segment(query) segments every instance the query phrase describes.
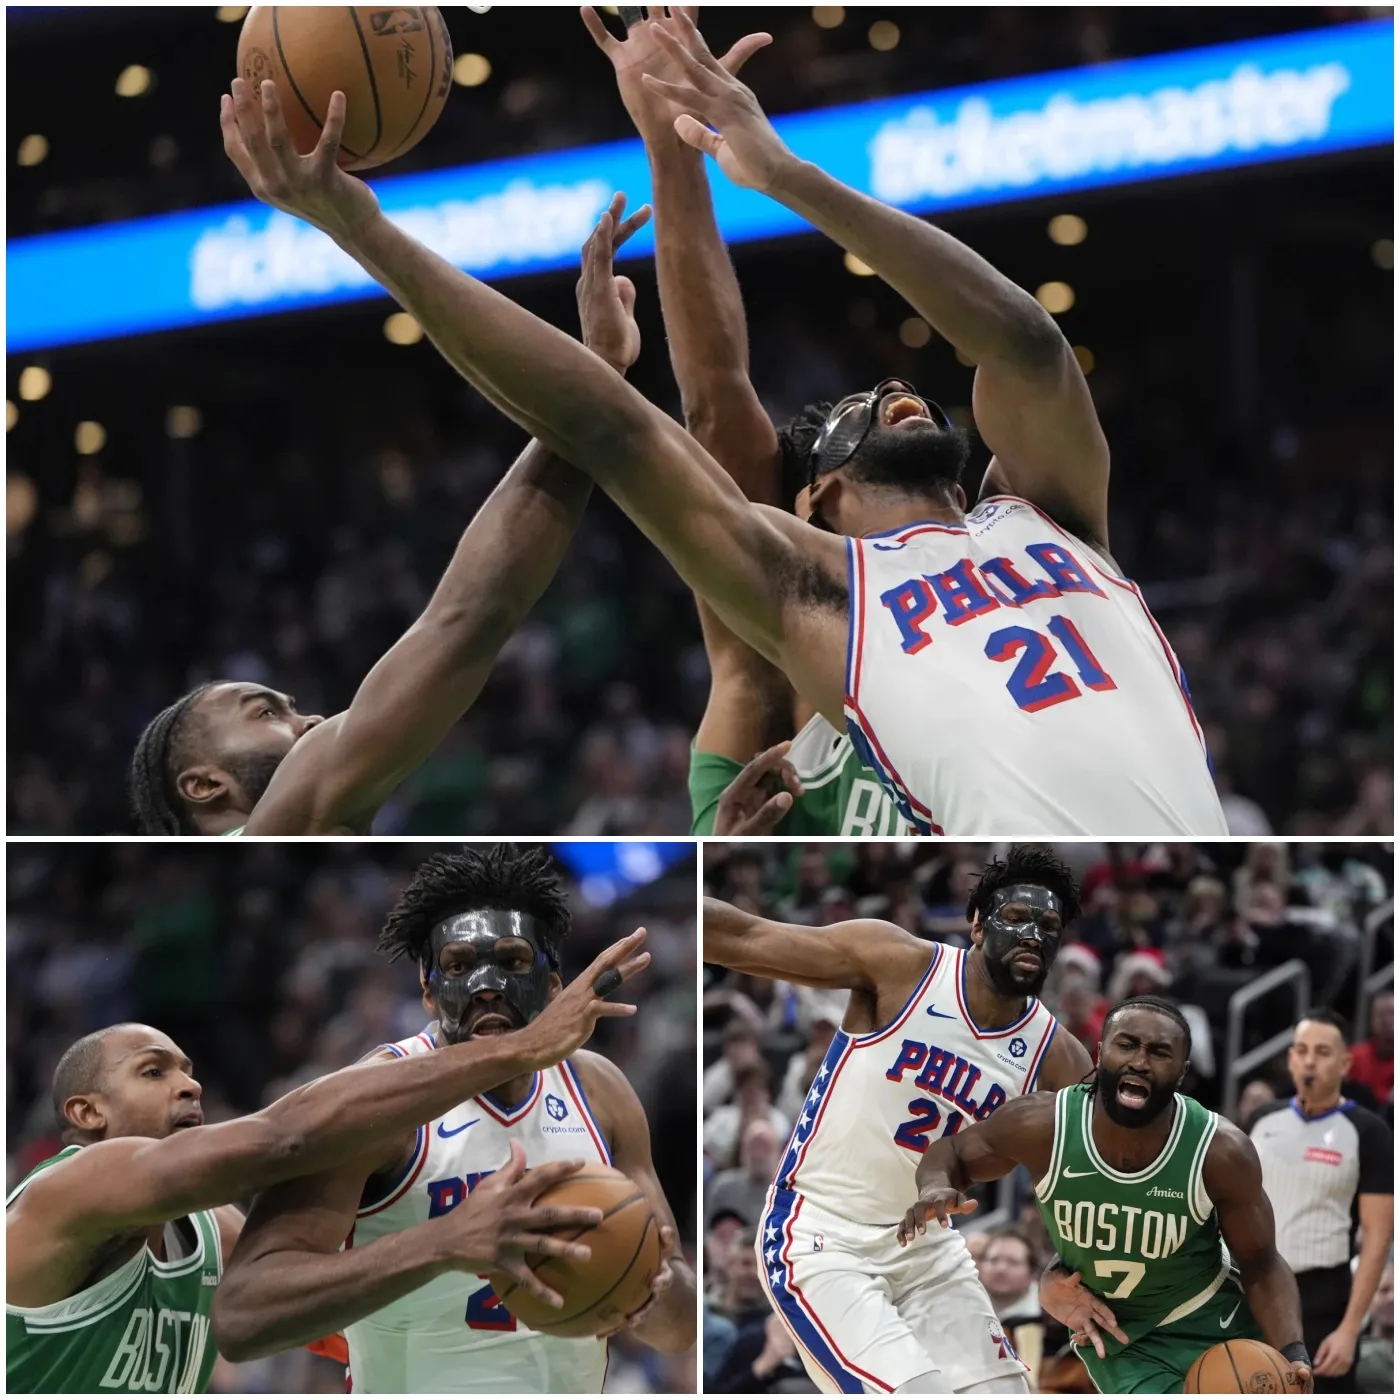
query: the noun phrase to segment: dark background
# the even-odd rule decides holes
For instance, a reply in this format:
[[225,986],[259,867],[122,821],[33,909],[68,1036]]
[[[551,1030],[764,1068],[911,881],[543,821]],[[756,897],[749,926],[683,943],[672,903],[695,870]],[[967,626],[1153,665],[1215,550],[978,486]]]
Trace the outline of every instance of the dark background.
[[[1388,834],[1392,829],[1392,151],[1384,150],[953,214],[941,221],[1024,287],[1065,279],[1078,298],[1060,324],[1095,360],[1089,379],[1113,452],[1112,532],[1115,557],[1140,584],[1187,670],[1235,834]],[[392,305],[379,302],[11,358],[7,397],[27,363],[46,365],[54,388],[9,431],[10,830],[53,833],[121,829],[123,769],[141,725],[178,693],[210,675],[263,679],[295,695],[306,712],[333,713],[426,601],[460,531],[525,439],[440,361],[429,345],[391,347],[380,328]],[[704,703],[708,675],[688,591],[608,501],[596,498],[552,589],[511,644],[477,707],[380,816],[379,831],[683,832],[687,746]],[[238,29],[207,9],[9,10],[10,236],[247,197],[220,145],[215,98],[230,77]],[[865,9],[821,29],[807,9],[742,8],[701,15],[715,49],[760,26],[776,37],[744,74],[773,113],[1354,20],[1372,9]],[[900,343],[908,308],[877,280],[850,276],[835,245],[815,236],[734,249],[749,309],[754,379],[775,418],[896,373],[966,417],[972,376],[937,337],[921,350]],[[446,12],[456,51],[485,53],[494,69],[484,86],[454,90],[441,122],[394,173],[631,135],[610,71],[570,8]],[[668,411],[678,410],[649,262],[632,265],[645,348],[632,380]],[[556,324],[576,331],[571,274],[505,282],[508,293]],[[156,72],[152,93],[129,101],[112,94],[116,73],[136,61]],[[164,415],[176,403],[198,407],[204,427],[194,440],[168,440]],[[1045,230],[1064,211],[1088,221],[1086,242],[1060,248]],[[77,457],[72,434],[82,418],[106,426],[104,452]],[[32,169],[13,164],[20,139],[45,133],[51,155]],[[882,17],[899,23],[899,47],[877,53],[866,33]]]
[[[126,1019],[147,1022],[170,1034],[193,1060],[208,1122],[256,1110],[300,1084],[353,1062],[377,1045],[415,1035],[431,1018],[422,1008],[415,966],[388,962],[374,947],[385,913],[433,847],[415,844],[229,842],[189,845],[12,845],[8,848],[6,1189],[61,1146],[48,1097],[53,1068],[66,1047],[86,1032]],[[602,1021],[589,1045],[623,1068],[647,1111],[656,1168],[692,1259],[695,1236],[695,865],[693,855],[615,904],[590,903],[595,887],[566,876],[574,924],[561,952],[566,983],[615,940],[645,925],[653,962],[629,984],[639,1009],[635,1017]],[[213,1389],[227,1393],[344,1391],[344,1369],[300,1351],[243,1366],[219,1362]],[[630,1390],[693,1391],[695,1358],[668,1358],[623,1341],[613,1349],[613,1380]]]

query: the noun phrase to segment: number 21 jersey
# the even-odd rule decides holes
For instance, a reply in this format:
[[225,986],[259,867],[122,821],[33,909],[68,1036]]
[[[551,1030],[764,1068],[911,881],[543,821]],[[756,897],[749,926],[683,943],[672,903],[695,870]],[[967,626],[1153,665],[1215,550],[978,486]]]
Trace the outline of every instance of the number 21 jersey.
[[[608,1354],[605,1340],[550,1337],[521,1325],[498,1301],[486,1278],[453,1270],[346,1328],[352,1389],[372,1393],[596,1393],[602,1390]],[[521,1142],[530,1168],[551,1160],[596,1159],[611,1166],[611,1155],[571,1062],[534,1073],[522,1102],[508,1109],[488,1094],[474,1098],[417,1131],[414,1153],[397,1181],[386,1186],[376,1199],[363,1200],[347,1247],[362,1247],[383,1236],[441,1218],[457,1208],[483,1180],[508,1162],[510,1140]],[[401,1055],[429,1054],[435,1047],[426,1032],[388,1047]]]
[[1134,584],[1113,572],[1104,559],[1025,500],[999,495],[982,502],[961,524],[921,523],[881,536],[847,540],[851,604],[845,713],[853,743],[918,832],[963,836],[1050,835],[1226,835],[1226,825],[1181,667]]

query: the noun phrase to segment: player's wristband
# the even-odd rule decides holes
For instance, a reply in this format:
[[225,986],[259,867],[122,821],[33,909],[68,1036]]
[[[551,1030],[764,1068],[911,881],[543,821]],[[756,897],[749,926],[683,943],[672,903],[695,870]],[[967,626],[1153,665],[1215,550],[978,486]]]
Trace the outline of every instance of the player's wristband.
[[1296,1364],[1311,1368],[1311,1364],[1305,1342],[1300,1340],[1288,1344],[1281,1348],[1281,1354],[1288,1360]]

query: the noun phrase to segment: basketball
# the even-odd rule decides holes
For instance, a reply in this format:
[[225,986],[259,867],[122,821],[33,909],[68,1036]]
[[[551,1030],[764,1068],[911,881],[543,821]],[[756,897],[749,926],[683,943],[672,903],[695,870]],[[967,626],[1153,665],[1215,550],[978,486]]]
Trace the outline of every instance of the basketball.
[[563,1297],[564,1307],[556,1310],[526,1291],[511,1276],[498,1273],[488,1275],[498,1299],[519,1321],[540,1332],[571,1338],[592,1337],[613,1327],[645,1302],[661,1263],[660,1228],[644,1195],[628,1177],[607,1166],[590,1166],[543,1194],[537,1204],[598,1207],[605,1214],[598,1226],[558,1232],[587,1244],[593,1252],[587,1261],[529,1255],[526,1260],[539,1278]]
[[275,83],[291,141],[300,154],[310,154],[319,139],[332,93],[340,89],[346,96],[346,117],[339,162],[347,171],[375,168],[413,148],[441,115],[451,83],[453,47],[438,8],[304,7],[252,7],[243,23],[237,54],[237,73],[256,86],[269,79]]
[[1283,1355],[1264,1343],[1245,1339],[1237,1339],[1220,1343],[1208,1349],[1190,1367],[1185,1382],[1184,1393],[1223,1394],[1297,1394],[1303,1392],[1290,1363]]

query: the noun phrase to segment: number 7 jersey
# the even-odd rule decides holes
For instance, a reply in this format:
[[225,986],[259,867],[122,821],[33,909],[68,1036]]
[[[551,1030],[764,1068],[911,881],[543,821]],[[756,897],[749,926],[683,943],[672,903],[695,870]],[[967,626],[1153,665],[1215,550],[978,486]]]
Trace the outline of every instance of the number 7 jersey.
[[1227,830],[1182,669],[1135,584],[1113,572],[1104,559],[1025,500],[999,495],[983,501],[961,524],[916,523],[885,535],[848,540],[850,615],[845,714],[853,744],[916,830],[929,835],[1223,836]]

